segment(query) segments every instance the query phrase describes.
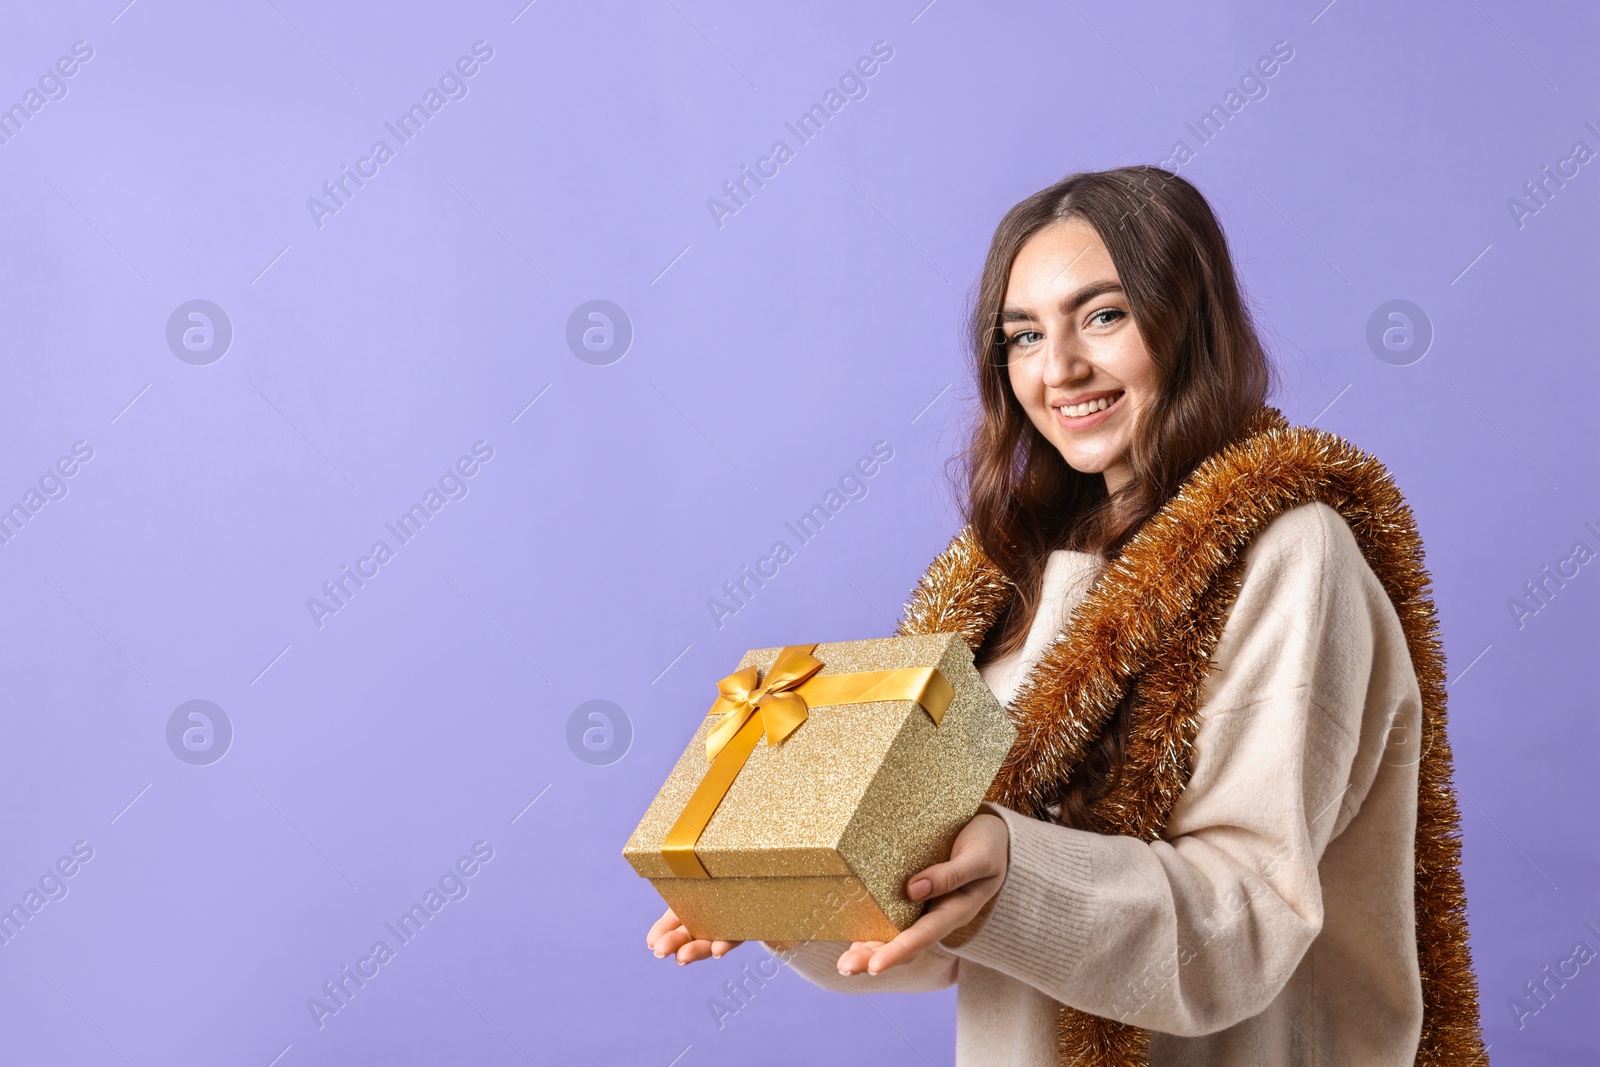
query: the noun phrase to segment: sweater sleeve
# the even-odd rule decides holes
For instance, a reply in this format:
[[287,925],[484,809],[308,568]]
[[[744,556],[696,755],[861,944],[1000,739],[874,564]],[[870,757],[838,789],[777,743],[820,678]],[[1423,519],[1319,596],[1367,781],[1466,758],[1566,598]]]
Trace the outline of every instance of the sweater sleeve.
[[912,960],[889,969],[878,975],[863,973],[852,976],[841,975],[837,969],[837,960],[851,946],[849,941],[814,941],[800,943],[790,950],[780,950],[763,941],[762,946],[776,958],[787,964],[809,982],[827,990],[846,993],[925,992],[946,988],[956,982],[959,959],[938,944],[933,944]]
[[1164,1033],[1197,1037],[1265,1011],[1289,979],[1322,926],[1324,912],[1318,866],[1327,843],[1353,818],[1379,769],[1385,735],[1395,716],[1419,715],[1420,693],[1396,613],[1339,512],[1313,502],[1281,513],[1247,547],[1243,582],[1218,643],[1202,697],[1189,781],[1159,841],[1097,834],[1036,820],[986,800],[980,809],[1003,818],[1011,832],[1008,874],[981,924],[956,932],[941,943],[961,958],[1000,971],[1080,1010]]

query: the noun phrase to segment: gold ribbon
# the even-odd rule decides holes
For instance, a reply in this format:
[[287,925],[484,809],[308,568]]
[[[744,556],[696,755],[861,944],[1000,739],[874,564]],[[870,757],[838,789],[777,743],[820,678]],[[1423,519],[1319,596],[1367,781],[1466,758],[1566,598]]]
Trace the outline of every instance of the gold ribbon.
[[763,733],[769,745],[779,745],[806,721],[809,707],[901,700],[916,701],[937,725],[954,697],[953,688],[936,667],[908,668],[818,676],[824,664],[811,655],[815,644],[784,647],[763,681],[756,667],[746,667],[718,681],[719,696],[707,715],[722,716],[705,740],[710,767],[665,838],[660,852],[675,876],[685,878],[711,878],[695,853],[695,844]]

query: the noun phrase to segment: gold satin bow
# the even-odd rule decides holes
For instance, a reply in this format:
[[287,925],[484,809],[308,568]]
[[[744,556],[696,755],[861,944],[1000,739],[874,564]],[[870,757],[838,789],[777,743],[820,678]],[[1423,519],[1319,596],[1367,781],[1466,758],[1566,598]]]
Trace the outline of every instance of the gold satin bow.
[[809,712],[805,698],[793,690],[822,669],[823,663],[809,653],[813,646],[785,646],[761,685],[758,668],[751,666],[727,675],[718,682],[719,697],[711,713],[723,712],[723,716],[705,740],[707,759],[714,759],[752,715],[760,715],[763,732],[769,745],[779,744],[804,722]]

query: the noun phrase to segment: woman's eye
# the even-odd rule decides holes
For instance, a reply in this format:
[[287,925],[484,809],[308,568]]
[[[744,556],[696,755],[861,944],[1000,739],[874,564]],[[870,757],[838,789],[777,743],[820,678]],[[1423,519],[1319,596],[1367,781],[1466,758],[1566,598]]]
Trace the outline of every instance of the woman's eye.
[[[1089,324],[1109,325],[1127,313],[1117,308],[1103,308],[1090,315],[1088,320]],[[1102,316],[1112,316],[1108,319]]]
[[1023,330],[1009,336],[1006,343],[1006,348],[1013,348],[1021,344],[1028,344],[1035,343],[1034,339],[1042,337],[1042,333],[1035,330]]

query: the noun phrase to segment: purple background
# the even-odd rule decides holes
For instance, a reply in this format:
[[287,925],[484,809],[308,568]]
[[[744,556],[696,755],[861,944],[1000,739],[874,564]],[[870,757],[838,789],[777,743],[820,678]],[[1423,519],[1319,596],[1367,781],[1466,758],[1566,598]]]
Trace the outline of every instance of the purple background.
[[[1284,379],[1284,413],[1344,435],[1388,462],[1421,524],[1446,640],[1474,951],[1495,1064],[1593,1063],[1600,975],[1590,964],[1519,1030],[1507,1002],[1581,940],[1598,949],[1593,660],[1600,568],[1585,566],[1520,626],[1507,601],[1600,527],[1595,467],[1597,163],[1584,166],[1520,224],[1507,202],[1581,140],[1600,150],[1594,9],[1583,5],[1308,3],[809,3],[780,10],[694,0],[333,7],[297,1],[12,4],[0,40],[0,107],[18,101],[80,39],[94,54],[0,149],[4,210],[0,507],[18,503],[78,440],[94,453],[0,550],[5,660],[0,905],[16,903],[79,840],[95,853],[0,951],[0,1059],[80,1064],[673,1063],[952,1062],[955,993],[841,998],[785,972],[718,1028],[707,1003],[760,947],[685,969],[649,955],[643,937],[663,905],[619,850],[709,703],[712,684],[750,647],[887,634],[914,580],[957,523],[944,473],[971,397],[958,323],[994,226],[1011,203],[1074,170],[1167,159],[1181,138],[1195,154],[1182,170],[1217,207]],[[869,487],[720,628],[706,604],[879,440],[894,450]],[[480,839],[495,857],[320,1030],[306,1004]],[[333,616],[316,625],[306,601],[357,559],[478,440],[494,457]],[[360,157],[477,40],[494,51],[449,103],[319,227],[306,201]],[[165,732],[174,708],[196,698],[220,705],[235,733],[224,759],[201,767],[177,759]],[[216,302],[235,332],[225,356],[203,367],[179,360],[165,339],[169,315],[193,298]],[[1399,367],[1368,348],[1367,319],[1393,298],[1419,304],[1436,334],[1424,358]],[[592,366],[567,345],[568,317],[594,298],[620,305],[635,333],[623,359]],[[894,54],[807,145],[784,129],[881,40]],[[1294,57],[1205,145],[1186,129],[1280,40]],[[620,705],[633,733],[587,763],[567,741],[573,710],[596,698]],[[719,228],[706,202],[781,137],[796,155]]]

